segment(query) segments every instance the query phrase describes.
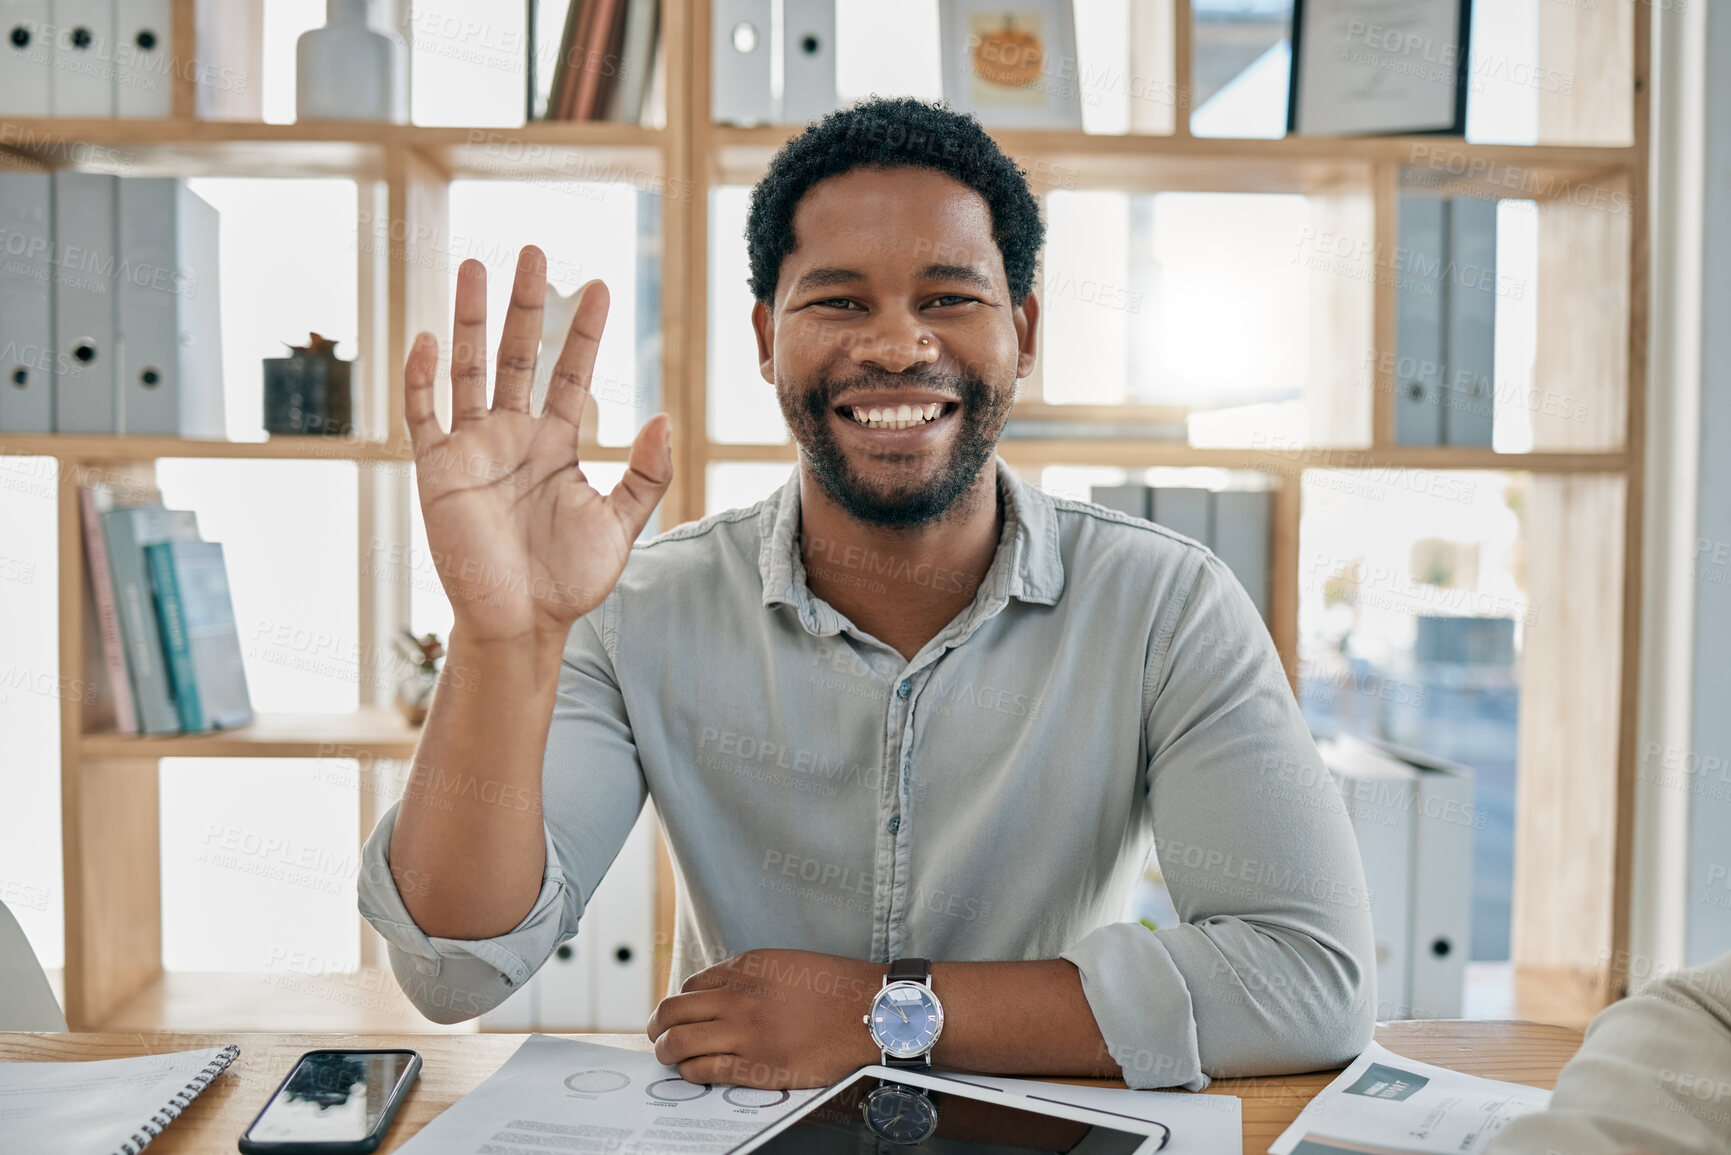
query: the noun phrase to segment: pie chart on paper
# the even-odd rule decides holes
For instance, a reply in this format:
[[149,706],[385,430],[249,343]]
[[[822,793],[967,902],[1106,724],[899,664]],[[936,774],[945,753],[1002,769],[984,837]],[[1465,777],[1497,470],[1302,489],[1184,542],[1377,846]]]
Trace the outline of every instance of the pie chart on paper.
[[675,1077],[660,1080],[650,1085],[647,1089],[650,1096],[663,1101],[672,1102],[681,1102],[695,1100],[709,1093],[711,1086],[691,1083],[680,1078]]
[[620,1090],[630,1085],[630,1078],[622,1072],[605,1069],[591,1069],[574,1073],[565,1078],[564,1083],[572,1092],[591,1094],[602,1094]]

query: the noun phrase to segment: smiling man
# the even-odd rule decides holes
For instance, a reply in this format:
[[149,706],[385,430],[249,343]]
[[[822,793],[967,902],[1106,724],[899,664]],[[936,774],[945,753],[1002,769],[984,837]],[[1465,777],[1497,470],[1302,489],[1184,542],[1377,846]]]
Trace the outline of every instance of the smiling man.
[[[366,846],[359,904],[385,938],[402,988],[430,1018],[449,1022],[483,1013],[518,989],[567,937],[643,807],[652,797],[679,877],[673,985],[647,1025],[658,1055],[690,1080],[812,1087],[877,1060],[1018,1074],[1120,1074],[1133,1086],[1204,1086],[1210,1076],[1316,1070],[1354,1057],[1373,1030],[1374,982],[1368,898],[1348,819],[1315,751],[1262,621],[1223,563],[1191,540],[1086,503],[1052,497],[1018,479],[994,456],[1018,383],[1033,367],[1039,307],[1031,288],[1045,229],[1023,175],[971,118],[912,100],[875,100],[829,115],[783,147],[754,193],[747,231],[760,367],[799,447],[799,465],[776,495],[633,544],[672,476],[669,421],[657,415],[637,437],[624,480],[606,497],[589,487],[577,463],[577,432],[608,300],[599,282],[586,287],[538,418],[529,413],[545,259],[525,248],[504,325],[491,409],[486,400],[483,269],[465,261],[456,294],[450,433],[433,416],[434,342],[423,333],[406,365],[406,403],[429,542],[456,614],[446,664],[402,802],[386,813]],[[1182,921],[1159,929],[1119,920],[1153,847]]]

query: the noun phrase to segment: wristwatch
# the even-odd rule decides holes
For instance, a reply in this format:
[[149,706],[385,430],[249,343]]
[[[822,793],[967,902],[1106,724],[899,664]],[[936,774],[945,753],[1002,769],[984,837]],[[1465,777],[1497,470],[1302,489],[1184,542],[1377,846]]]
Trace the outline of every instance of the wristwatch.
[[900,1145],[913,1145],[922,1143],[936,1132],[939,1120],[937,1106],[920,1088],[887,1082],[882,1082],[867,1095],[861,1105],[862,1114],[867,1125],[878,1138]]
[[941,1032],[944,1021],[944,1011],[931,986],[929,960],[917,958],[902,958],[891,964],[864,1020],[874,1044],[881,1049],[883,1066],[926,1069],[930,1067],[930,1053]]

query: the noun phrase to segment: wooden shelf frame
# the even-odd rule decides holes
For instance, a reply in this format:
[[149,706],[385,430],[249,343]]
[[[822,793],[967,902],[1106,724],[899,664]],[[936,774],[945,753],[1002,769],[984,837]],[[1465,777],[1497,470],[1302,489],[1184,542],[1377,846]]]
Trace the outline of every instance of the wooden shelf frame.
[[[1624,288],[1612,305],[1624,323],[1596,337],[1594,381],[1608,427],[1544,430],[1534,453],[1395,445],[1391,374],[1383,369],[1367,386],[1362,443],[1274,450],[1215,448],[1115,437],[1004,440],[999,451],[1019,471],[1051,465],[1198,466],[1263,471],[1275,491],[1269,626],[1291,678],[1297,678],[1298,533],[1304,475],[1319,470],[1511,470],[1530,474],[1556,521],[1531,546],[1553,559],[1558,592],[1571,575],[1611,573],[1569,610],[1526,674],[1546,730],[1523,723],[1517,915],[1535,928],[1516,942],[1516,963],[1580,973],[1609,991],[1622,988],[1609,960],[1626,957],[1634,781],[1645,381],[1648,8],[1630,5],[1547,11],[1541,43],[1585,62],[1606,51],[1630,52],[1630,144],[1495,145],[1432,137],[1244,140],[1193,137],[1188,130],[1192,32],[1189,0],[1131,0],[1132,26],[1162,33],[1137,42],[1132,67],[1171,77],[1177,97],[1168,131],[1113,135],[1028,131],[993,133],[1042,196],[1060,188],[1362,195],[1379,254],[1394,251],[1396,201],[1414,167],[1436,194],[1527,197],[1555,202],[1550,239],[1602,257],[1598,272]],[[394,236],[447,236],[451,180],[615,180],[660,192],[663,403],[675,420],[676,479],[661,507],[665,527],[702,515],[710,463],[795,460],[792,445],[716,443],[707,432],[709,190],[753,181],[797,126],[738,128],[709,121],[709,0],[662,0],[668,55],[665,128],[564,122],[476,128],[327,122],[284,125],[195,119],[191,73],[176,76],[175,117],[162,120],[23,119],[0,124],[0,166],[44,169],[66,165],[139,174],[349,177],[357,182],[357,220],[388,222]],[[154,812],[160,757],[324,757],[332,747],[379,760],[411,757],[417,734],[397,721],[377,678],[362,678],[361,707],[347,714],[267,716],[231,733],[149,739],[109,734],[79,701],[62,701],[62,797],[67,939],[66,1012],[74,1027],[95,1027],[162,985],[157,828],[136,818]],[[398,245],[359,248],[362,436],[233,443],[154,438],[0,434],[0,454],[44,455],[59,460],[60,669],[85,672],[84,567],[75,484],[85,478],[153,480],[154,461],[171,457],[355,461],[360,541],[407,542],[412,495],[397,373],[415,331],[449,332],[447,270]],[[382,654],[408,616],[407,589],[357,574],[362,649]],[[1045,405],[1036,378],[1017,419],[1109,422],[1171,417],[1159,408]],[[1394,289],[1381,281],[1370,291],[1366,333],[1371,349],[1393,350]],[[672,926],[672,876],[663,853],[657,879],[659,981],[664,981]],[[1631,208],[1616,222],[1569,210],[1582,190],[1617,190]],[[1598,726],[1558,753],[1540,739],[1571,723],[1570,702],[1590,703]],[[193,57],[192,18],[201,0],[175,0],[177,54]],[[1549,107],[1554,139],[1590,138],[1556,117],[1596,113]],[[1579,302],[1562,300],[1540,319],[1555,336]],[[361,789],[362,834],[382,809],[373,792]],[[588,445],[587,460],[624,461],[626,448]],[[1539,374],[1564,379],[1580,365],[1547,364]],[[1573,825],[1532,820],[1549,806]],[[1603,622],[1616,623],[1616,645],[1603,645]],[[448,380],[440,383],[440,415],[448,420]]]

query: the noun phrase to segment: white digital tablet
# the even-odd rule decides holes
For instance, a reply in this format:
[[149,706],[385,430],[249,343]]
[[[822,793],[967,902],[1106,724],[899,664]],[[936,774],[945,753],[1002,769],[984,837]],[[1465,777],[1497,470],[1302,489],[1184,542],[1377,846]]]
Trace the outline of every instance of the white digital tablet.
[[966,1155],[1023,1155],[1048,1152],[1081,1155],[1145,1155],[1162,1150],[1170,1134],[1161,1123],[1088,1109],[921,1072],[869,1066],[853,1073],[764,1131],[731,1150],[730,1155],[750,1153],[855,1153],[874,1149]]

